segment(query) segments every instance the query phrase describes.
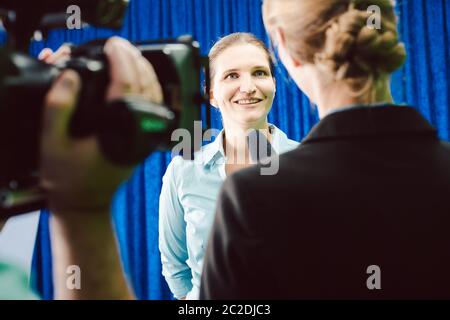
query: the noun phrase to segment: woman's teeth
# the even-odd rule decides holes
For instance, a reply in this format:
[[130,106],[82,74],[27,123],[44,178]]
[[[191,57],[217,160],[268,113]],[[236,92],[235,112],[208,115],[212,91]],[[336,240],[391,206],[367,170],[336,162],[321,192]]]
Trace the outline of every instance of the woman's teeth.
[[257,99],[246,99],[244,100],[240,100],[236,102],[239,104],[252,104],[257,103],[261,100]]

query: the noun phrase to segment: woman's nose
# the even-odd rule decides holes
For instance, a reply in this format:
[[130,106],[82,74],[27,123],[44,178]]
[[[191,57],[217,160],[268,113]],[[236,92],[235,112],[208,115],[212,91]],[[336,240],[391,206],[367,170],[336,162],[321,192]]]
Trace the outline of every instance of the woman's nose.
[[255,93],[256,91],[256,87],[252,77],[241,77],[242,81],[240,87],[240,91],[244,93],[251,94]]

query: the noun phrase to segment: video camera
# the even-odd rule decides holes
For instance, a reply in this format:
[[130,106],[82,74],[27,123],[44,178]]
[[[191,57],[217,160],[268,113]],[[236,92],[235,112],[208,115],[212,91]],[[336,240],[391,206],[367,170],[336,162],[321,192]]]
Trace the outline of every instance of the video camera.
[[[102,152],[107,159],[119,165],[132,165],[141,162],[155,149],[168,150],[176,143],[171,140],[171,132],[177,128],[187,129],[193,137],[194,122],[201,118],[201,103],[208,101],[200,87],[201,70],[205,70],[205,79],[209,79],[206,59],[200,56],[198,44],[189,37],[181,37],[175,40],[151,41],[135,44],[142,54],[153,66],[163,90],[164,105],[158,105],[142,99],[130,97],[108,103],[104,100],[106,89],[109,83],[108,62],[103,52],[104,39],[87,43],[72,50],[70,59],[58,65],[49,65],[28,55],[28,47],[33,34],[38,30],[46,34],[52,28],[66,26],[67,6],[78,5],[81,9],[83,21],[93,26],[115,28],[120,28],[129,0],[44,0],[30,8],[27,0],[0,0],[0,17],[8,35],[7,43],[0,51],[0,217],[46,208],[46,196],[39,186],[39,143],[44,99],[54,80],[65,69],[72,69],[78,72],[83,83],[77,105],[69,126],[69,132],[72,137],[79,138],[96,135]],[[184,154],[184,158],[191,158],[194,151],[200,147],[192,145],[191,154]]]

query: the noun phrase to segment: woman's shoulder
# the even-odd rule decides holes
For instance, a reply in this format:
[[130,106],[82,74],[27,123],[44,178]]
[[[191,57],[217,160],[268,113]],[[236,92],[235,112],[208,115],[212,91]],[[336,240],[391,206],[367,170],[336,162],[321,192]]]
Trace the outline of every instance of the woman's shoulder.
[[297,148],[300,144],[300,142],[288,138],[286,142],[286,146],[291,149],[293,149]]
[[205,168],[207,168],[209,163],[215,158],[216,151],[213,144],[209,143],[201,148],[201,149],[194,153],[194,157],[191,159],[186,159],[179,155],[174,155],[168,166],[164,175],[163,180],[171,181],[177,185],[185,185],[186,183],[190,184],[194,181],[205,172]]
[[178,185],[182,184],[185,179],[191,179],[193,173],[192,162],[194,161],[185,159],[180,155],[175,155],[169,163],[165,172],[162,179],[163,183],[170,184]]
[[167,168],[166,174],[168,172],[173,172],[178,174],[182,171],[189,169],[193,164],[193,161],[188,159],[184,159],[183,156],[179,155],[174,155]]
[[280,153],[284,153],[292,150],[297,148],[300,144],[301,143],[292,139],[288,138],[287,134],[280,129],[276,127],[275,128],[277,131],[277,141],[274,142],[276,143]]
[[167,172],[172,173],[177,175],[181,175],[189,173],[202,168],[205,163],[205,161],[213,151],[214,148],[213,143],[208,143],[210,144],[205,145],[199,150],[195,152],[193,158],[187,159],[180,155],[174,155],[172,159],[167,168],[166,175]]

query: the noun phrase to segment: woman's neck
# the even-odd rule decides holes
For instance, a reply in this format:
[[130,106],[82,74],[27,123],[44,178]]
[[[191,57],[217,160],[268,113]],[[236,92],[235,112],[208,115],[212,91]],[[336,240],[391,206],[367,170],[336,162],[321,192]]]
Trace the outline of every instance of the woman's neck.
[[393,99],[390,90],[389,79],[385,79],[377,82],[369,92],[361,97],[357,97],[353,96],[347,85],[342,82],[334,83],[320,90],[324,94],[318,94],[318,101],[317,105],[319,113],[319,117],[321,119],[331,112],[353,105],[369,105],[383,103],[393,103]]
[[248,148],[247,139],[249,131],[253,129],[260,130],[266,137],[270,142],[271,136],[269,132],[269,127],[267,119],[259,124],[245,126],[241,126],[231,125],[224,123],[224,134],[223,145],[226,156],[230,160],[229,163],[236,164],[246,164],[250,163],[249,153]]

